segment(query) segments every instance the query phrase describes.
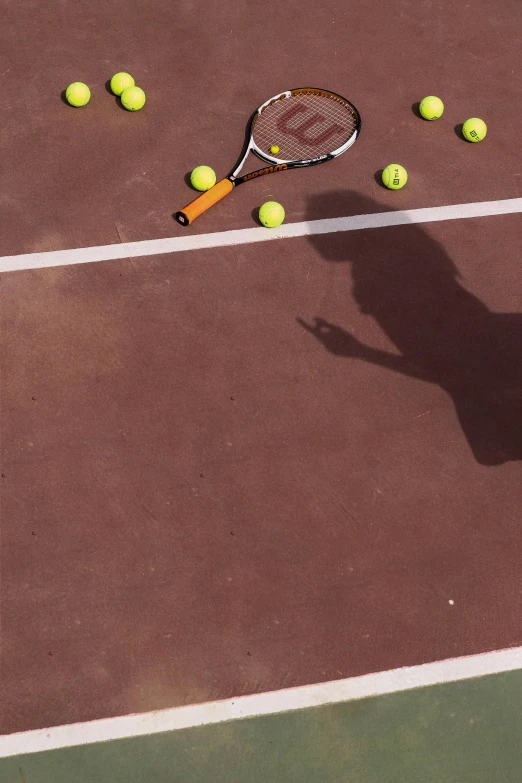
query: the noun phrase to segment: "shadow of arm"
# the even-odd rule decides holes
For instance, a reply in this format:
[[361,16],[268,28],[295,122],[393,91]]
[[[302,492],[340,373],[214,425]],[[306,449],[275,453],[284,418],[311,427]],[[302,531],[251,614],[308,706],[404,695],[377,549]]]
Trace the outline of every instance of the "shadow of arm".
[[414,365],[403,356],[390,353],[364,345],[349,333],[343,329],[320,318],[316,318],[314,325],[309,325],[298,317],[297,322],[306,330],[320,341],[329,352],[337,356],[348,358],[356,358],[417,379],[429,381],[430,379],[422,368]]

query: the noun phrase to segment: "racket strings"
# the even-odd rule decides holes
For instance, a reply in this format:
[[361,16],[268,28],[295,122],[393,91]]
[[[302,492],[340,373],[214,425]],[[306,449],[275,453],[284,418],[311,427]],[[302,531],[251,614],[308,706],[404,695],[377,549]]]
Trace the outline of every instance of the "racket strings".
[[269,153],[270,147],[276,145],[280,148],[276,157],[281,160],[296,161],[313,159],[335,151],[351,138],[358,126],[358,116],[351,106],[335,96],[331,96],[326,93],[297,93],[278,100],[266,107],[257,118],[253,126],[253,137],[256,144],[263,152]]

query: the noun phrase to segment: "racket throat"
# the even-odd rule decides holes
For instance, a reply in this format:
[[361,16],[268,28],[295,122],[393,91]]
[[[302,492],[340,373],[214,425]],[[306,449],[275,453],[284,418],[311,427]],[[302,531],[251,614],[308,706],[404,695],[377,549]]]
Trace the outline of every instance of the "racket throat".
[[247,174],[239,178],[237,182],[245,182],[263,175],[283,171],[289,169],[288,164],[282,163],[283,164],[272,165],[256,171]]

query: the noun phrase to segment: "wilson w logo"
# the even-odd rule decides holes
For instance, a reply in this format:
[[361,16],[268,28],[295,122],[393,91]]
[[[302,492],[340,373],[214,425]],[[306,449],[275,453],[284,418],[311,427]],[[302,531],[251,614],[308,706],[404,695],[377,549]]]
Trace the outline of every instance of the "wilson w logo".
[[310,146],[316,146],[323,143],[333,135],[341,133],[346,135],[344,128],[336,123],[320,131],[314,135],[310,131],[316,125],[325,122],[326,117],[319,113],[315,113],[311,116],[303,119],[300,125],[290,127],[289,122],[302,113],[308,114],[308,108],[301,104],[297,104],[292,107],[279,118],[277,124],[278,129],[285,135],[292,135],[303,144]]

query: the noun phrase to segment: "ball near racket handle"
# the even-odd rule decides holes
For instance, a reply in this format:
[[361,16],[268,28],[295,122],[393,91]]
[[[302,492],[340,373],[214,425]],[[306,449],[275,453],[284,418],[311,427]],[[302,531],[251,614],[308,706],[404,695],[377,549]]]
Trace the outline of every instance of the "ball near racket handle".
[[224,178],[219,182],[180,211],[176,213],[175,217],[178,222],[183,225],[189,225],[199,216],[233,190],[233,184],[228,178]]

